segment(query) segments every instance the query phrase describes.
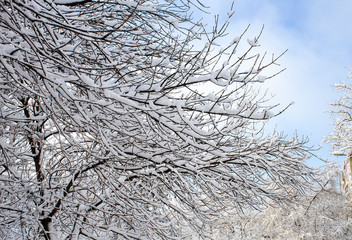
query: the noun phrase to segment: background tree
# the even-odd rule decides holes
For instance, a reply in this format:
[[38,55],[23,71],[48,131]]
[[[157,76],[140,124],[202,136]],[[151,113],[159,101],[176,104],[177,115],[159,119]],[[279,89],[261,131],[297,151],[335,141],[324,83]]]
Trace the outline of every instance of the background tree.
[[240,44],[243,34],[221,49],[216,42],[226,35],[227,19],[222,26],[216,17],[216,25],[208,32],[200,22],[193,23],[188,14],[190,8],[201,7],[197,1],[60,0],[0,0],[0,107],[0,222],[1,228],[29,239],[99,239],[174,239],[180,235],[176,222],[189,224],[202,238],[207,236],[204,224],[213,222],[227,206],[239,210],[248,207],[258,208],[269,201],[284,204],[292,201],[289,191],[294,188],[300,194],[310,187],[312,171],[303,162],[310,155],[304,141],[296,139],[287,140],[280,134],[263,135],[263,124],[274,115],[265,103],[266,98],[253,88],[253,84],[265,81],[276,75],[265,76],[268,67],[273,66],[281,55],[267,59],[265,54],[259,54],[257,50],[260,35],[243,43],[248,45],[242,52]]
[[322,184],[313,191],[307,192],[307,196],[295,196],[300,204],[293,205],[293,208],[280,208],[276,205],[270,206],[263,211],[247,211],[241,215],[239,215],[229,212],[221,219],[213,225],[212,234],[212,239],[284,239],[293,240],[297,239],[314,240],[322,239],[329,240],[340,240],[351,239],[352,235],[352,202],[346,196],[344,192],[339,186],[339,179],[342,173],[340,167],[335,164],[327,164],[321,173],[320,177]]
[[334,130],[328,137],[327,135],[326,141],[331,143],[331,153],[337,155],[348,155],[352,153],[351,149],[352,147],[351,122],[352,118],[351,114],[352,100],[352,88],[351,84],[347,82],[342,82],[344,83],[335,84],[334,88],[344,94],[339,98],[335,102],[330,104],[331,105],[330,112],[334,118]]
[[331,154],[336,155],[343,155],[347,158],[344,160],[343,173],[341,180],[341,186],[349,196],[351,199],[352,179],[352,138],[351,131],[352,127],[351,123],[352,119],[352,110],[351,112],[352,104],[352,85],[348,82],[344,82],[335,85],[335,88],[343,94],[343,95],[334,102],[330,104],[331,106],[330,111],[329,111],[334,119],[334,128],[332,133],[326,137],[326,142],[331,143]]

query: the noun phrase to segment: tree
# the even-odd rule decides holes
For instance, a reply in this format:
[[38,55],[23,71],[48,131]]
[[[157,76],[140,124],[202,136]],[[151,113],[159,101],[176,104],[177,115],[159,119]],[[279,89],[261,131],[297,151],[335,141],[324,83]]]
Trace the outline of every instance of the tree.
[[307,240],[314,239],[338,240],[351,239],[352,235],[351,227],[352,225],[352,203],[338,186],[337,182],[342,172],[337,164],[326,164],[320,173],[321,185],[316,187],[315,191],[307,191],[307,196],[296,196],[299,200],[300,204],[294,205],[294,208],[280,208],[274,205],[268,207],[263,211],[249,211],[240,216],[233,214],[229,214],[218,222],[213,227],[213,239],[293,239],[303,239]]
[[331,144],[331,154],[336,155],[345,155],[346,157],[343,168],[344,170],[342,177],[342,188],[347,192],[345,193],[351,194],[352,184],[352,137],[351,133],[352,125],[351,126],[352,114],[351,110],[352,104],[352,87],[350,83],[343,82],[334,86],[338,91],[342,92],[343,95],[334,102],[330,104],[331,106],[330,111],[329,111],[334,119],[334,129],[332,133],[326,137],[325,141]]
[[352,94],[352,87],[350,83],[343,82],[339,84],[335,84],[335,88],[344,94],[334,102],[330,104],[331,106],[330,111],[331,115],[335,118],[335,122],[333,123],[334,127],[334,131],[330,135],[325,138],[327,142],[331,143],[331,153],[337,155],[348,155],[352,153],[351,148],[352,144],[351,125],[352,116],[351,118]]
[[186,223],[205,238],[206,233],[202,226],[215,220],[224,208],[231,207],[239,210],[249,207],[257,208],[269,201],[285,204],[291,201],[288,189],[295,189],[301,193],[311,186],[310,181],[314,172],[303,163],[310,154],[305,142],[294,138],[289,141],[281,134],[264,135],[262,126],[279,111],[265,105],[266,97],[253,88],[253,84],[265,81],[278,73],[264,77],[281,56],[266,59],[266,54],[260,55],[257,49],[259,36],[248,42],[248,47],[242,53],[240,44],[243,34],[221,49],[216,42],[226,35],[227,19],[222,26],[218,18],[211,32],[199,22],[193,22],[188,14],[190,9],[201,8],[197,1],[67,0],[1,0],[0,9],[0,90],[0,149],[0,227],[29,239],[109,239],[176,239],[179,235],[178,223]]

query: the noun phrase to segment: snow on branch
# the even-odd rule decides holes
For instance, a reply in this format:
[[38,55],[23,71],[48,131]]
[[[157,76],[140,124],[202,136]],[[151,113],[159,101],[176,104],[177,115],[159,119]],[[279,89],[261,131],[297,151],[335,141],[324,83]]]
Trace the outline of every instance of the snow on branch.
[[203,225],[213,222],[228,207],[241,211],[246,208],[259,208],[271,201],[283,203],[292,202],[288,189],[295,189],[302,194],[311,187],[313,171],[303,163],[311,155],[303,140],[287,139],[280,134],[264,135],[262,126],[280,111],[266,103],[266,96],[254,87],[281,72],[270,71],[281,56],[270,59],[256,51],[261,32],[244,52],[238,47],[246,32],[220,48],[216,42],[222,41],[227,32],[228,20],[222,25],[218,18],[212,32],[189,18],[189,10],[193,4],[201,8],[197,1],[185,3],[181,1],[141,1],[45,0],[12,1],[4,0],[0,7],[0,193],[0,226],[8,226],[24,238],[65,239],[91,238],[96,239],[176,239],[180,237],[180,226],[186,223],[202,236],[208,236]]

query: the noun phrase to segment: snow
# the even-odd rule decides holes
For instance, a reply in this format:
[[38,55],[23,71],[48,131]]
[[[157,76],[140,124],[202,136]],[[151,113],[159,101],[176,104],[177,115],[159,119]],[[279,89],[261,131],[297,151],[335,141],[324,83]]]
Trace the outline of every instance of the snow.
[[0,44],[0,55],[11,55],[11,53],[13,53],[17,48],[8,44]]
[[166,21],[170,22],[175,28],[178,28],[179,24],[177,19],[171,16],[170,16],[166,18]]
[[77,3],[83,2],[86,0],[55,0],[53,1],[55,4],[62,5],[71,5]]
[[267,78],[267,77],[260,75],[258,76],[257,77],[256,81],[261,82],[265,82]]
[[231,10],[228,14],[228,17],[231,18],[234,13],[235,12]]
[[222,78],[226,80],[229,80],[231,76],[231,69],[227,68],[223,68],[225,69],[222,69],[218,76],[218,78]]
[[139,5],[138,8],[139,11],[156,11],[156,10],[153,5]]
[[154,57],[153,56],[151,65],[152,67],[160,65],[160,63],[164,60],[161,58]]
[[59,240],[56,230],[54,229],[53,222],[50,222],[48,225],[50,237],[51,240]]
[[257,39],[255,38],[254,40],[248,39],[247,40],[247,41],[250,45],[252,47],[256,47],[260,46]]
[[156,100],[158,101],[154,102],[159,105],[170,106],[172,105],[172,103],[168,97],[163,97]]
[[122,176],[118,178],[118,183],[119,181],[122,185],[124,183],[127,178],[126,176]]

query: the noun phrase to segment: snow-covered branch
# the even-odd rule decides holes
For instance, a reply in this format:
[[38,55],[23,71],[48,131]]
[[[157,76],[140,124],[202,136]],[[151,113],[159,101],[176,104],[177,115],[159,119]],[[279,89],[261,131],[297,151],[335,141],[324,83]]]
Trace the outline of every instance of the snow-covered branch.
[[0,222],[26,238],[63,239],[67,238],[172,239],[179,237],[179,230],[176,223],[187,222],[202,236],[207,236],[202,226],[214,220],[227,206],[240,210],[247,207],[257,208],[269,201],[291,202],[290,196],[285,189],[295,189],[302,194],[309,187],[313,171],[303,163],[310,155],[304,141],[290,140],[279,134],[263,135],[261,126],[278,112],[275,108],[266,105],[266,98],[252,87],[267,80],[267,69],[276,64],[279,58],[267,59],[256,52],[259,36],[241,53],[239,46],[243,34],[221,49],[216,44],[226,33],[227,21],[222,25],[218,22],[211,32],[189,18],[188,11],[198,1],[150,1],[2,0],[0,6],[0,201]]

